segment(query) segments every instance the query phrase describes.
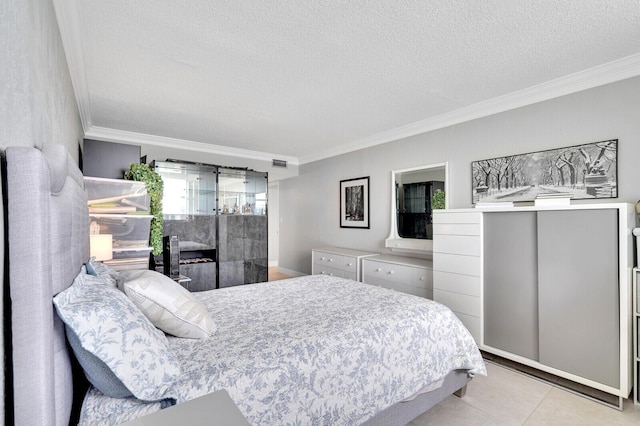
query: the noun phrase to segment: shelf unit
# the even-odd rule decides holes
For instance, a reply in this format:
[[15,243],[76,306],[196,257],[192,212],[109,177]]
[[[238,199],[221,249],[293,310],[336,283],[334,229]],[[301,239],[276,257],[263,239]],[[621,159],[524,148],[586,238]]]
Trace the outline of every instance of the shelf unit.
[[100,178],[87,176],[84,180],[88,201],[91,234],[108,234],[112,235],[113,258],[102,262],[116,270],[139,269],[148,269],[149,265],[150,254],[154,247],[149,247],[150,224],[153,218],[149,213],[150,198],[144,182],[121,179]]

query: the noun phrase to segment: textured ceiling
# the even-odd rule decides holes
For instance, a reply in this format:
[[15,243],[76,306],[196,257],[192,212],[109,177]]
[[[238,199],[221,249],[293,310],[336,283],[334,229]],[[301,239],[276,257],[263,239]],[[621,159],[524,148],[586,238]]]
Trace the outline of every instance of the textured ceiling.
[[384,142],[382,135],[493,99],[640,53],[640,0],[457,0],[453,1],[349,0],[220,1],[208,0],[55,0],[55,5],[85,130],[107,129],[266,153],[308,161],[361,146],[368,141]]

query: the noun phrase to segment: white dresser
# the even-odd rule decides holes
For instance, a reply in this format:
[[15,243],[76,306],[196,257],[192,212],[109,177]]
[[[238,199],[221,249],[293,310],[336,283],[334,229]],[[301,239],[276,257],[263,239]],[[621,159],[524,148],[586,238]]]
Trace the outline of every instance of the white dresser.
[[384,254],[376,256],[364,258],[362,262],[363,266],[362,281],[366,283],[431,299],[433,299],[433,288],[432,261],[430,260]]
[[481,235],[482,213],[475,211],[450,211],[436,210],[433,215],[433,230],[434,234],[433,247],[434,300],[443,304],[452,309],[470,332],[478,344],[483,343],[481,320],[482,309],[481,290],[482,262],[481,258],[482,244]]
[[336,247],[325,247],[312,250],[312,275],[318,275],[323,274],[345,278],[357,281],[361,281],[361,259],[378,255],[378,253],[352,249]]
[[636,220],[633,205],[621,203],[600,203],[550,206],[523,206],[504,208],[437,210],[433,212],[434,232],[434,300],[449,306],[469,329],[481,349],[508,359],[617,396],[619,409],[633,386],[632,338],[631,267],[633,263],[633,246],[631,232]]

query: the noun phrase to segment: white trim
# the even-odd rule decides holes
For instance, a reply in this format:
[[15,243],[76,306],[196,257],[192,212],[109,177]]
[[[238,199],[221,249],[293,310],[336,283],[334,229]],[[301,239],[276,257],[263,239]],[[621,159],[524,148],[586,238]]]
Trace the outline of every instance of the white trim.
[[157,146],[169,148],[222,155],[260,160],[271,162],[275,158],[287,161],[289,164],[298,165],[298,158],[264,152],[247,150],[243,149],[186,140],[126,131],[106,128],[97,126],[93,126],[85,132],[85,138],[97,139],[112,142]]
[[[433,253],[433,240],[423,239],[404,238],[399,236],[397,228],[396,195],[396,174],[415,171],[444,168],[445,179],[444,184],[444,190],[445,194],[449,194],[449,179],[448,162],[442,162],[433,164],[391,171],[391,193],[390,230],[389,235],[385,241],[385,247],[395,252],[421,254],[429,256]],[[449,207],[449,197],[445,196],[445,208]]]
[[64,49],[70,76],[83,129],[85,132],[92,126],[92,122],[89,91],[85,73],[85,68],[82,44],[83,39],[80,35],[77,10],[74,4],[67,4],[67,0],[53,0],[54,9],[56,14],[60,34]]
[[280,214],[279,191],[280,182],[278,180],[274,182],[269,182],[267,189],[268,243],[268,247],[269,259],[275,259],[269,261],[269,266],[278,266],[279,262],[280,248],[279,238],[280,234],[280,224],[281,218]]
[[524,89],[471,105],[443,114],[419,121],[333,148],[321,154],[311,155],[299,158],[299,165],[339,155],[420,134],[454,125],[555,98],[634,77],[640,75],[640,54],[635,54],[611,62]]

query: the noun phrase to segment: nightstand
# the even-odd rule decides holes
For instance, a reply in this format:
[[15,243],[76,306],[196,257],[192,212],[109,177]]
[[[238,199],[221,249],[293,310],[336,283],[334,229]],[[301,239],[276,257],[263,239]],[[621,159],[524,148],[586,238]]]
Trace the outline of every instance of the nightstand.
[[228,394],[225,390],[220,390],[209,394],[205,395],[133,420],[123,424],[123,426],[170,426],[182,424],[187,424],[191,426],[249,426],[249,424]]

